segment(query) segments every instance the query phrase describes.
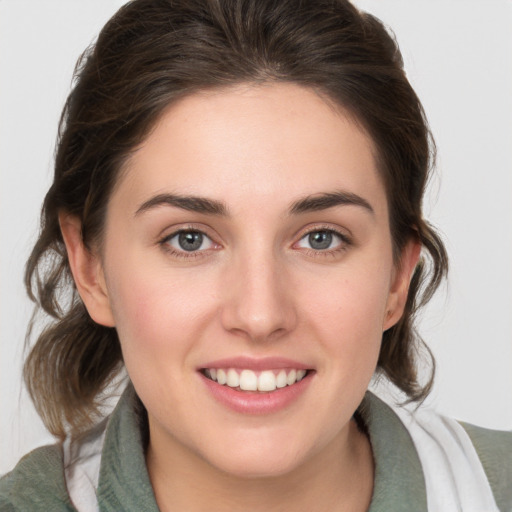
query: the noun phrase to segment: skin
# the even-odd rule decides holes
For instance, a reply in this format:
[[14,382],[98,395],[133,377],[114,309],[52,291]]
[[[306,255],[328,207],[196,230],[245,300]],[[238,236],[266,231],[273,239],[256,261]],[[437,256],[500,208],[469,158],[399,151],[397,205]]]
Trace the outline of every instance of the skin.
[[[79,221],[63,213],[60,220],[75,281],[91,316],[96,322],[117,328],[128,373],[148,412],[150,436],[146,462],[160,510],[352,510],[368,510],[373,486],[373,461],[369,441],[357,428],[352,418],[375,370],[383,331],[395,324],[402,314],[411,274],[419,255],[419,245],[411,241],[404,249],[399,267],[393,260],[386,194],[375,163],[373,142],[353,119],[311,90],[290,84],[243,85],[192,95],[169,107],[144,143],[129,160],[108,204],[103,246],[92,253],[82,247]],[[291,405],[270,415],[246,415],[227,409],[208,394],[198,369],[214,359],[244,355],[256,358],[275,356],[291,358],[315,370],[306,389]],[[220,202],[229,213],[224,215],[192,211],[167,204],[144,208],[140,207],[158,195],[197,196]],[[301,199],[340,191],[361,197],[371,208],[356,204],[342,204],[312,211],[290,212],[290,206]],[[181,229],[196,230],[208,235],[199,251],[183,252],[174,233]],[[309,231],[334,231],[331,246],[321,250],[311,246]]]

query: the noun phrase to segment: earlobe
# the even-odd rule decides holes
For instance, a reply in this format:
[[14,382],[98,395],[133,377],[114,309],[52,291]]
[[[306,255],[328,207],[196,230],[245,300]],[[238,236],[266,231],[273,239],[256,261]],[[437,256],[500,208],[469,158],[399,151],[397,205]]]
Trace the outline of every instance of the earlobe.
[[383,331],[389,329],[399,321],[403,314],[407,300],[410,283],[414,270],[419,260],[421,249],[421,243],[415,239],[409,241],[403,249],[400,261],[400,266],[396,269],[389,295],[385,315],[383,321]]
[[77,289],[91,317],[97,323],[112,328],[115,324],[111,308],[104,276],[103,269],[99,256],[84,246],[81,233],[81,221],[76,217],[61,211],[59,215],[59,224],[66,248],[70,267]]

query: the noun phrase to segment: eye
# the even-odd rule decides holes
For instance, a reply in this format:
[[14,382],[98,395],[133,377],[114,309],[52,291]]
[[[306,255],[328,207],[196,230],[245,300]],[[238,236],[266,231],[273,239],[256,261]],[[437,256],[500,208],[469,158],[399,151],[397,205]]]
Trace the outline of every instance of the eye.
[[206,250],[215,247],[214,242],[205,234],[200,231],[194,230],[182,230],[170,235],[163,240],[163,242],[177,252],[194,252]]
[[303,236],[296,245],[301,248],[310,249],[317,251],[326,251],[340,249],[348,240],[340,234],[332,230],[324,229],[312,231]]

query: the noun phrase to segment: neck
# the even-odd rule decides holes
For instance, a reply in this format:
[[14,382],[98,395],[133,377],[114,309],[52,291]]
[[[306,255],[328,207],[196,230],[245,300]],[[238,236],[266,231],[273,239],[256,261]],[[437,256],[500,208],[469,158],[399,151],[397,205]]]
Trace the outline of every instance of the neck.
[[219,512],[238,510],[250,510],[254,512],[267,512],[289,510],[304,512],[314,510],[363,512],[368,510],[373,489],[374,465],[369,441],[352,420],[344,432],[311,458],[288,473],[276,476],[260,478],[239,477],[219,470],[178,443],[174,444],[172,451],[158,449],[150,440],[147,455],[148,470],[159,508],[163,512],[174,510],[201,511],[207,509]]

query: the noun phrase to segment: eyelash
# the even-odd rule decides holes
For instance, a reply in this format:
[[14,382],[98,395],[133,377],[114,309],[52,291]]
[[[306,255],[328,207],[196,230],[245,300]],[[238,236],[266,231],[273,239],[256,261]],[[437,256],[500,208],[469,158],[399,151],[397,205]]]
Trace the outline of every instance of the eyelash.
[[330,226],[315,226],[303,233],[299,239],[299,241],[294,243],[294,246],[313,233],[326,232],[338,237],[340,240],[339,246],[329,249],[322,250],[310,248],[302,248],[310,257],[334,257],[346,251],[353,243],[352,239],[348,235],[337,230]]
[[[332,234],[340,239],[340,245],[332,249],[325,249],[325,250],[309,248],[301,248],[308,256],[317,257],[334,257],[347,250],[352,244],[351,238],[337,230],[329,226],[316,226],[308,230],[301,235],[298,241],[294,243],[292,247],[294,247],[300,242],[310,235],[314,233],[324,232]],[[181,234],[191,234],[189,233],[199,234],[206,238],[212,244],[216,246],[213,250],[220,246],[210,238],[210,236],[200,229],[192,227],[187,227],[173,232],[159,240],[159,244],[167,253],[176,258],[187,259],[203,257],[206,252],[210,252],[212,248],[190,251],[182,250],[178,250],[172,247],[169,242],[173,239]]]
[[199,234],[216,246],[220,245],[214,242],[210,236],[200,229],[192,227],[187,227],[173,232],[170,234],[165,236],[158,242],[165,252],[176,258],[187,259],[202,257],[205,252],[209,252],[213,248],[192,251],[178,250],[171,246],[169,242],[176,237],[182,234]]

